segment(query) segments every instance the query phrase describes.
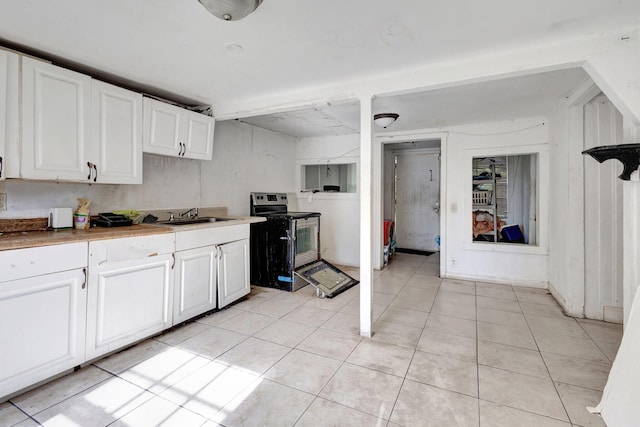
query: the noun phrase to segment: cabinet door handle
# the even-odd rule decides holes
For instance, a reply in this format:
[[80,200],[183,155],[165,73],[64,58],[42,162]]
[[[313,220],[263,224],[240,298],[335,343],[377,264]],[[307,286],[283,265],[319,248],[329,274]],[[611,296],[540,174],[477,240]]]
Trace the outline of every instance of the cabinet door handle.
[[96,164],[95,164],[93,164],[93,167],[95,171],[95,176],[93,180],[95,183],[97,180],[98,173],[97,166]]
[[93,166],[91,162],[87,162],[87,165],[89,169],[89,174],[87,178],[87,180],[91,180],[92,170],[92,166]]
[[0,178],[2,177],[3,167],[3,157],[0,156]]
[[87,278],[87,269],[85,268],[82,269],[84,275],[84,279],[81,288],[84,289],[86,288]]
[[172,257],[173,261],[171,267],[172,271],[173,270],[175,266],[175,253],[172,253]]

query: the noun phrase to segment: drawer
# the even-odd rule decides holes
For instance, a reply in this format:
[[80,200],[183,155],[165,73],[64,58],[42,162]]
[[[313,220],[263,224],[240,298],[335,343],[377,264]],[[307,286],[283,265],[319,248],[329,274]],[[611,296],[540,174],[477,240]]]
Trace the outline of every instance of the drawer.
[[0,251],[0,283],[3,282],[37,276],[52,273],[87,267],[87,242],[79,242],[66,244],[45,246],[3,251]]
[[89,268],[94,267],[107,262],[116,262],[135,259],[140,259],[165,254],[170,254],[174,252],[174,233],[163,234],[105,240],[95,241],[89,242]]
[[193,230],[179,231],[175,233],[176,238],[176,251],[184,250],[212,245],[216,245],[249,238],[250,230],[250,224],[237,224],[221,227],[201,228]]

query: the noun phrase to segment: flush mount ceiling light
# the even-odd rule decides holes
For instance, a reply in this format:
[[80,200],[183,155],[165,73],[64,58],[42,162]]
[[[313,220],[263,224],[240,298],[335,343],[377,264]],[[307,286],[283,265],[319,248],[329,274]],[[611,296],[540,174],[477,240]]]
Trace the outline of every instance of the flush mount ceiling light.
[[263,0],[198,0],[210,13],[219,18],[229,21],[234,21],[242,19],[257,9]]
[[398,119],[399,115],[395,113],[380,113],[374,115],[374,123],[378,126],[383,127],[381,128],[386,128],[393,123]]

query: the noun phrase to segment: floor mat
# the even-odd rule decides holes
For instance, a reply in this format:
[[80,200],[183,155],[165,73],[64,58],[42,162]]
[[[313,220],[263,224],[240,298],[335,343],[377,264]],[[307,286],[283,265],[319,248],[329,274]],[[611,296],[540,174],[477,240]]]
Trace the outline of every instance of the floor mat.
[[430,251],[426,251],[410,249],[400,248],[396,248],[395,251],[401,253],[413,254],[418,255],[428,256],[434,254],[435,252]]

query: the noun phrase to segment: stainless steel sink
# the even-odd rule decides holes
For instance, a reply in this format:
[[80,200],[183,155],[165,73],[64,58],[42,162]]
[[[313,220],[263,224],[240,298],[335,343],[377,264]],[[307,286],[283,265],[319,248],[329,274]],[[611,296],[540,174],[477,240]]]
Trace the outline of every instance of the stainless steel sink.
[[197,224],[213,222],[227,221],[231,220],[230,218],[210,217],[199,217],[197,218],[188,218],[158,221],[155,223],[158,224],[175,226],[182,225]]

